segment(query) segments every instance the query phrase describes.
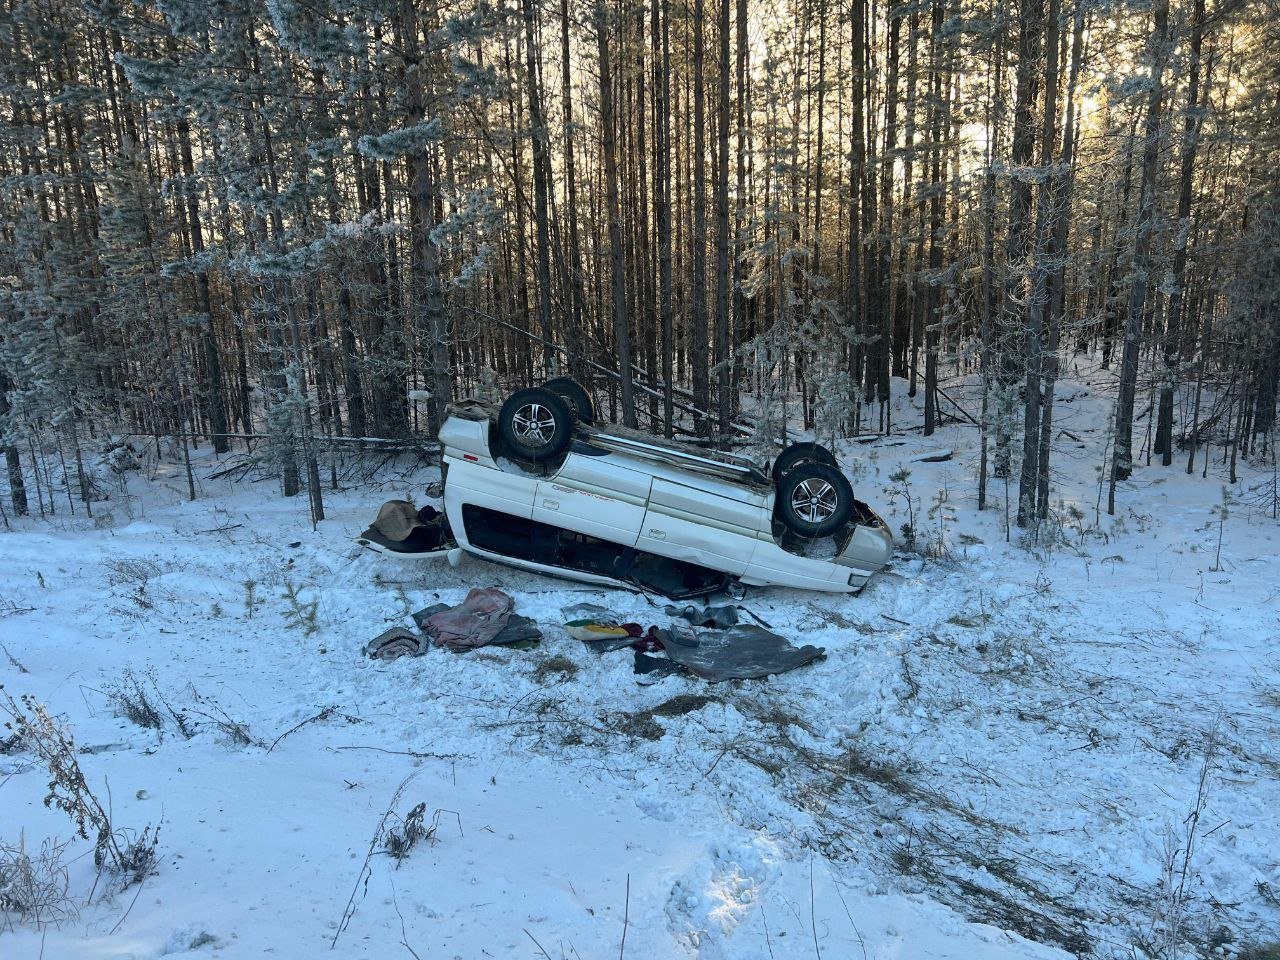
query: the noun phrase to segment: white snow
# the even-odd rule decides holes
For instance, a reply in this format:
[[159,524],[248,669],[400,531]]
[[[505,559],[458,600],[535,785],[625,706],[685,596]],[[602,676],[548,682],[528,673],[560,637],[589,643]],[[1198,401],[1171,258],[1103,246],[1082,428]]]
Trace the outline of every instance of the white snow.
[[[85,516],[24,520],[0,541],[0,679],[11,694],[32,693],[72,726],[86,776],[122,828],[161,823],[159,870],[141,886],[83,903],[94,884],[91,843],[77,841],[70,873],[81,916],[57,929],[0,923],[0,957],[411,957],[614,957],[640,958],[1054,958],[1087,944],[1104,957],[1160,940],[1161,871],[1167,843],[1184,846],[1211,730],[1208,791],[1188,867],[1185,942],[1204,945],[1221,926],[1232,942],[1277,940],[1280,886],[1280,529],[1257,504],[1265,476],[1244,465],[1217,562],[1220,469],[1142,468],[1120,489],[1118,517],[1094,516],[1108,399],[1079,382],[1061,384],[1058,423],[1085,444],[1062,439],[1055,458],[1066,545],[1005,544],[1002,485],[984,515],[973,509],[977,432],[967,425],[846,445],[841,454],[860,494],[900,530],[907,504],[890,496],[888,475],[908,464],[919,542],[941,535],[951,557],[930,560],[906,551],[857,598],[777,590],[750,592],[743,604],[786,636],[827,648],[825,661],[766,681],[712,685],[684,676],[639,686],[628,650],[596,657],[557,627],[561,605],[599,602],[645,624],[668,618],[645,598],[552,581],[470,559],[457,568],[382,559],[352,544],[384,498],[421,498],[428,471],[325,493],[330,518],[312,531],[304,498],[281,500],[270,481],[203,481],[197,501],[185,502],[180,465],[161,466]],[[360,655],[363,643],[432,601],[458,602],[471,585],[502,587],[545,629],[543,645],[376,662]],[[42,805],[48,776],[27,752],[0,756],[0,840],[32,844],[73,831],[65,815]],[[379,818],[406,776],[399,815],[422,800],[437,831],[400,864],[376,855],[348,926],[328,953]],[[171,721],[158,734],[115,715],[106,694],[128,668],[154,685],[196,731],[188,741]],[[309,636],[284,593],[292,585],[302,609],[314,602],[317,631]],[[235,745],[213,719],[242,723],[256,745]],[[956,454],[947,462],[918,462],[943,448]]]

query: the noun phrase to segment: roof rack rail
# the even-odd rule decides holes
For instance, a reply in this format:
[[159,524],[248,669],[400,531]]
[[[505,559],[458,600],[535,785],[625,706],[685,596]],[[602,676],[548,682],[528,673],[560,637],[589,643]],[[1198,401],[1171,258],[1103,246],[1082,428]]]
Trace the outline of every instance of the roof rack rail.
[[746,458],[738,455],[728,454],[710,456],[684,449],[674,444],[641,439],[611,430],[602,430],[578,425],[576,429],[594,444],[642,458],[665,461],[683,467],[739,481],[760,484],[769,482],[763,472]]

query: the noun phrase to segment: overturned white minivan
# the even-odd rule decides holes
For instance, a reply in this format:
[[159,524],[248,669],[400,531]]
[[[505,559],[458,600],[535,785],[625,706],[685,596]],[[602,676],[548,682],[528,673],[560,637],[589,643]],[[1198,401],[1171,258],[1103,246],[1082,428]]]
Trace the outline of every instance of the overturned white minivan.
[[643,589],[674,598],[702,595],[744,586],[784,586],[831,592],[856,592],[890,560],[894,543],[885,523],[855,496],[830,451],[813,443],[792,444],[765,471],[744,458],[657,439],[618,427],[596,428],[589,395],[574,381],[563,378],[511,395],[499,409],[473,400],[453,405],[442,428],[444,517],[427,508],[423,520],[436,523],[439,533],[425,541],[398,542],[371,526],[359,542],[389,555],[440,554],[451,548],[528,570],[601,585]]

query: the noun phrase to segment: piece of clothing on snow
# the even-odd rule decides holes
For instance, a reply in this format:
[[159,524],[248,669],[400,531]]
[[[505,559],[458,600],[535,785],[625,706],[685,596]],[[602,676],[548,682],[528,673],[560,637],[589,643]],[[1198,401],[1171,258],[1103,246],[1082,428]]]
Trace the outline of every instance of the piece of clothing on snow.
[[427,646],[420,638],[402,627],[394,627],[385,631],[364,646],[364,654],[372,658],[389,662],[404,656],[419,656],[426,652]]
[[754,679],[791,670],[824,657],[826,649],[809,645],[798,648],[782,637],[756,625],[737,625],[725,630],[695,630],[682,624],[675,624],[657,633],[664,643],[667,656],[696,675],[713,682],[734,679]]
[[426,553],[445,549],[451,542],[447,534],[445,515],[429,505],[418,508],[408,501],[394,500],[384,504],[374,522],[361,534],[361,538],[375,543],[391,552],[409,554]]
[[[595,653],[602,654],[629,646],[641,651],[654,652],[661,650],[663,645],[657,634],[658,628],[653,626],[647,628],[636,622],[620,623],[611,613],[600,608],[594,608],[602,612],[597,615],[568,620],[563,626],[570,636],[583,642]],[[571,610],[575,613],[582,613],[582,607],[594,607],[594,605],[581,604]]]
[[694,605],[687,605],[683,607],[669,605],[664,609],[667,614],[684,619],[693,626],[716,629],[725,629],[739,624],[738,608],[732,605],[699,607]]
[[526,649],[536,645],[542,640],[542,633],[533,619],[516,614],[512,614],[508,619],[507,625],[490,641],[490,645],[513,646],[522,649]]
[[583,618],[569,621],[564,624],[565,631],[572,638],[589,643],[619,639],[629,640],[631,636],[630,631],[623,625],[600,622],[592,618]]
[[634,635],[614,612],[596,604],[588,603],[574,603],[561,608],[565,629],[568,635],[585,643],[593,652],[600,654],[630,646]]
[[445,608],[424,618],[422,628],[436,645],[457,649],[469,649],[489,644],[502,632],[509,622],[515,603],[509,595],[495,588],[472,588],[461,604]]
[[[538,644],[542,639],[542,633],[535,620],[511,612],[504,627],[485,645],[492,646],[511,646],[522,649],[527,649]],[[439,603],[415,612],[411,615],[420,630],[427,632],[427,625],[433,616],[454,609],[449,604]],[[458,650],[471,649],[471,647],[454,645],[452,649]]]
[[[506,626],[486,645],[493,646],[512,646],[523,649],[537,645],[542,639],[541,630],[533,619],[512,613],[508,618]],[[420,630],[426,630],[426,625],[432,616],[450,609],[450,604],[438,603],[413,613],[412,617]]]

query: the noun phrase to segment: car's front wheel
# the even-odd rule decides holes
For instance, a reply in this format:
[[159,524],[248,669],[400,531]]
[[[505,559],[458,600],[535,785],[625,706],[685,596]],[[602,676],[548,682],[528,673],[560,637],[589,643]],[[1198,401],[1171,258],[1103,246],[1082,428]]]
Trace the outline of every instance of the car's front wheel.
[[852,488],[848,480],[839,469],[826,463],[808,462],[795,465],[779,479],[776,500],[776,509],[785,526],[799,536],[809,538],[833,535],[848,523],[854,512],[854,500]]
[[505,450],[516,458],[536,462],[551,460],[566,452],[572,440],[573,413],[564,399],[553,391],[543,388],[530,388],[513,393],[503,404],[498,417],[498,428]]

